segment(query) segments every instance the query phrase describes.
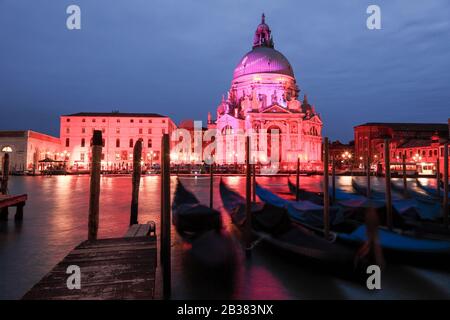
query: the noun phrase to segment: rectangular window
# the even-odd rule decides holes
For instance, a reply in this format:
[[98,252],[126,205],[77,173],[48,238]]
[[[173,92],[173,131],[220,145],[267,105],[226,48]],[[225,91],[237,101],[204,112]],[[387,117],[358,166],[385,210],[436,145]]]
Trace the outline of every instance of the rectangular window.
[[86,119],[82,119],[82,122],[86,122]]
[[129,142],[129,147],[132,148],[133,148],[133,139],[130,139]]
[[91,121],[95,123],[96,121],[96,119],[91,119],[93,120]]
[[66,122],[70,122],[70,121],[69,117],[67,120],[66,118]]
[[70,139],[68,138],[66,138],[65,145],[67,147],[71,146],[70,145]]
[[148,123],[152,123],[152,120],[150,119],[149,118]]
[[141,118],[139,121],[139,123],[142,123],[143,122]]
[[80,153],[80,161],[83,162],[85,161],[85,154],[84,153]]
[[134,119],[130,119],[130,123],[134,123]]
[[148,139],[148,148],[152,148],[152,139]]
[[119,148],[120,146],[120,139],[116,139],[116,148]]
[[69,134],[70,132],[70,128],[66,128],[66,133]]
[[148,134],[152,134],[152,129],[150,127],[148,130]]
[[81,130],[83,134],[86,132],[86,128],[82,128],[82,130]]
[[105,123],[106,121],[106,119],[102,119],[102,122]]
[[85,140],[83,137],[81,140],[81,147],[85,147]]
[[143,133],[143,129],[141,127],[139,130],[139,134],[142,134]]
[[106,129],[104,128],[102,128],[102,133],[105,133],[106,131]]
[[120,119],[117,119],[117,123],[120,123]]
[[116,134],[120,134],[120,128],[116,128]]

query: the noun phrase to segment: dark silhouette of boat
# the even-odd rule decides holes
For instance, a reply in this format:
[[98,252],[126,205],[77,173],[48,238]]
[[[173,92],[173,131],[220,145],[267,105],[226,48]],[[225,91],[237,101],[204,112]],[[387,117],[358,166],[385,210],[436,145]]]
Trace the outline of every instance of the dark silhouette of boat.
[[[415,229],[395,229],[391,231],[384,227],[378,227],[378,241],[380,246],[388,255],[391,260],[397,262],[431,266],[441,268],[448,268],[450,261],[450,244],[448,230],[439,229],[440,233],[435,234],[427,232],[425,226],[418,224]],[[360,210],[351,212],[347,210],[338,214],[338,218],[330,216],[330,226],[338,242],[355,247],[360,247],[368,240],[367,235],[367,229],[362,220],[370,210],[377,213],[379,202],[369,199],[364,200],[357,196],[354,203],[355,207],[360,200],[361,207]],[[256,190],[257,196],[268,204],[277,208],[277,210],[285,209],[294,222],[315,232],[319,235],[323,235],[323,229],[316,223],[318,219],[323,218],[323,208],[321,214],[317,207],[310,211],[298,204],[306,201],[299,201],[289,200],[279,197],[267,189],[257,185]],[[348,200],[338,202],[338,206],[345,204]],[[313,220],[315,223],[308,222]],[[430,226],[428,231],[432,230]]]
[[183,185],[180,180],[177,180],[177,184],[172,205],[173,224],[174,224],[179,234],[186,237],[195,237],[209,230],[221,230],[222,222],[220,212],[201,204],[194,194],[187,190]]
[[[251,231],[254,244],[262,242],[268,245],[278,254],[282,253],[301,260],[316,268],[338,275],[348,278],[354,278],[361,273],[354,270],[354,265],[355,249],[347,247],[341,244],[335,242],[333,238],[329,239],[325,239],[319,236],[313,231],[293,222],[285,209],[266,202],[260,202],[258,203],[252,203],[251,212]],[[232,222],[240,230],[244,232],[246,220],[246,207],[245,200],[240,194],[230,189],[221,179],[220,186],[220,192],[224,207],[231,217]]]

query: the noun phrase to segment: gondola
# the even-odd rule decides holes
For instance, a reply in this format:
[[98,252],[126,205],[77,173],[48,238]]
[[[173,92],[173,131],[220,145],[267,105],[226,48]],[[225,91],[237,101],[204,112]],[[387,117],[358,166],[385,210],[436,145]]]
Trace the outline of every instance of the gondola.
[[[334,204],[342,209],[341,216],[350,217],[355,220],[361,222],[365,222],[365,214],[368,209],[375,209],[376,212],[382,225],[387,225],[387,220],[386,213],[387,211],[384,199],[374,198],[376,199],[369,199],[363,195],[344,192],[336,188],[336,200]],[[412,208],[402,208],[401,214],[398,213],[394,206],[393,218],[395,227],[405,227],[405,217],[413,218],[417,218],[417,212]],[[323,194],[320,201],[320,193],[315,193],[304,191],[304,193],[300,192],[300,198],[302,201],[307,200],[323,206]],[[295,193],[296,187],[288,179],[288,184],[293,193]],[[364,194],[364,190],[359,189],[357,184],[352,181],[360,191]],[[328,194],[332,194],[331,190]],[[331,198],[330,199],[330,203],[332,203]]]
[[[425,191],[427,194],[428,195],[434,199],[442,199],[442,198],[444,195],[444,191],[442,187],[443,186],[440,186],[439,191],[439,196],[437,193],[437,188],[432,188],[428,186],[423,185],[418,178],[417,180],[416,178],[416,183],[418,187]],[[450,193],[449,191],[448,196],[450,199]],[[439,184],[443,185],[441,180],[441,183]]]
[[[278,253],[283,253],[309,263],[309,265],[346,277],[355,277],[354,262],[355,250],[318,236],[314,232],[291,221],[285,209],[263,202],[258,203],[252,203],[251,211],[252,223],[251,230],[253,239],[267,244],[274,249]],[[232,222],[239,230],[244,231],[246,219],[245,206],[245,199],[236,192],[228,188],[221,179],[220,186],[220,192],[224,207],[231,217]]]
[[[255,189],[256,193],[261,200],[265,202],[280,208],[284,208],[288,213],[291,219],[314,227],[323,228],[323,206],[319,205],[307,200],[295,201],[284,199],[256,183]],[[330,207],[330,224],[335,225],[342,223],[345,220],[339,207]]]
[[[391,231],[383,227],[378,228],[379,244],[388,255],[392,261],[405,262],[422,265],[431,265],[435,267],[447,267],[450,260],[450,243],[447,229],[447,234],[442,235],[426,233],[427,230],[432,231],[431,225],[427,228],[422,225],[416,226],[416,230],[395,229]],[[348,216],[344,215],[339,218],[344,220],[342,223],[333,223],[333,218],[330,217],[330,226],[335,235],[338,242],[356,247],[360,246],[367,240],[366,233],[366,226],[360,221],[355,220],[353,215]],[[256,191],[259,197],[275,207],[284,208],[289,208],[287,211],[293,221],[313,231],[318,235],[323,235],[323,230],[315,225],[309,224],[308,220],[312,218],[307,216],[312,215],[313,220],[320,218],[317,211],[309,212],[304,210],[294,213],[295,206],[290,205],[296,201],[282,199],[264,188],[257,186]],[[372,208],[369,201],[374,201],[369,199],[361,208],[361,215],[364,216],[368,210]],[[346,202],[342,200],[339,205]],[[353,203],[356,207],[357,202]],[[302,215],[301,219],[297,218]]]
[[219,211],[210,208],[201,204],[195,196],[184,187],[180,180],[177,180],[177,184],[172,205],[172,214],[173,218],[172,221],[180,235],[189,238],[193,238],[209,230],[220,230],[222,225],[221,217]]
[[[315,192],[309,191],[299,188],[298,193],[299,191],[299,198],[303,200],[309,201],[318,205],[324,206],[323,205],[323,193],[319,192]],[[292,194],[296,195],[297,189],[296,185],[294,185],[288,178],[288,183],[289,189]]]
[[[356,182],[352,177],[351,182],[352,180],[352,186],[356,193],[363,196],[367,196],[367,187],[361,185]],[[384,193],[378,191],[372,190],[370,192],[370,197],[373,199],[384,199]]]

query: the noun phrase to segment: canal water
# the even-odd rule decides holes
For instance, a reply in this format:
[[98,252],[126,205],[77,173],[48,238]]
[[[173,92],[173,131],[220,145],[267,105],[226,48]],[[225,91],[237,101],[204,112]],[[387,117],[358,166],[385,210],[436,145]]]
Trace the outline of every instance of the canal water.
[[[215,181],[214,206],[221,211],[224,224],[224,232],[229,238],[231,249],[234,253],[232,266],[235,272],[224,275],[210,274],[197,263],[193,263],[191,248],[172,230],[173,298],[178,299],[339,299],[450,299],[450,273],[433,271],[415,267],[388,264],[382,276],[382,290],[374,292],[354,283],[312,270],[293,260],[270,251],[263,246],[255,246],[251,259],[245,259],[239,241],[239,234],[224,211],[218,189],[219,177]],[[24,220],[20,223],[14,221],[12,208],[8,222],[0,222],[0,299],[18,299],[39,280],[76,245],[87,238],[89,176],[53,176],[49,177],[11,177],[9,188],[11,194],[28,193],[28,201],[25,207]],[[131,176],[118,177],[102,177],[101,184],[99,238],[121,237],[128,229],[131,193]],[[139,221],[144,222],[152,220],[156,222],[159,235],[160,181],[156,176],[142,177],[139,207]],[[209,203],[209,181],[207,177],[183,177],[182,181],[188,189],[192,190],[203,203]],[[281,193],[288,192],[287,177],[259,177],[257,182]],[[302,188],[319,191],[321,177],[301,177]],[[227,184],[243,193],[245,188],[245,177],[222,177]],[[351,177],[337,177],[337,187],[351,191]],[[374,178],[373,188],[382,191],[384,180]],[[204,254],[213,256],[219,254],[220,248],[212,248]],[[433,186],[435,181],[423,179],[422,183]],[[176,177],[172,177],[172,190],[175,185]],[[359,183],[364,184],[364,177],[358,177]],[[411,180],[410,187],[417,188]]]

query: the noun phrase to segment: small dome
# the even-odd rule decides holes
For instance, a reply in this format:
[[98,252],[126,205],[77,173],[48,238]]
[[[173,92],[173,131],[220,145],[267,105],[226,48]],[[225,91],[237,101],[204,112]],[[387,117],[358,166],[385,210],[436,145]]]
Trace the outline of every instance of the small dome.
[[246,75],[258,73],[273,73],[286,75],[294,78],[294,72],[287,58],[281,53],[273,48],[261,46],[260,47],[256,47],[246,54],[241,60],[234,71],[233,79]]

